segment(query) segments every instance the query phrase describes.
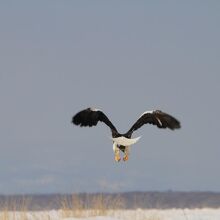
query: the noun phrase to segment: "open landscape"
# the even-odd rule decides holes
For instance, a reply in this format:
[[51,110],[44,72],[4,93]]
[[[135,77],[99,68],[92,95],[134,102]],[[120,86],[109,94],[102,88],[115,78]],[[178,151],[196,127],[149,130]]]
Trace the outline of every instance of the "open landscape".
[[220,125],[218,117],[220,110],[219,96],[220,92],[220,1],[194,0],[175,1],[171,0],[120,0],[65,0],[36,1],[24,0],[0,0],[0,220],[220,220]]
[[104,220],[118,220],[122,219],[127,220],[210,220],[220,220],[220,194],[216,193],[203,193],[163,192],[141,192],[143,193],[134,192],[132,193],[110,194],[103,193],[93,194],[52,195],[30,196],[21,196],[1,197],[0,216],[0,220],[49,220],[79,219]]

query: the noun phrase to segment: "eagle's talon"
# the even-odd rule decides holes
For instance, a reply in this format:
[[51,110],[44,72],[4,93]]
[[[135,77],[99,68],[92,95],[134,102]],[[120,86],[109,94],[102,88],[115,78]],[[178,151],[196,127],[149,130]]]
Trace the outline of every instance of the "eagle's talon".
[[126,154],[123,158],[123,161],[127,161],[128,160],[128,156]]
[[115,161],[118,162],[120,162],[121,159],[119,155],[116,155],[115,157]]

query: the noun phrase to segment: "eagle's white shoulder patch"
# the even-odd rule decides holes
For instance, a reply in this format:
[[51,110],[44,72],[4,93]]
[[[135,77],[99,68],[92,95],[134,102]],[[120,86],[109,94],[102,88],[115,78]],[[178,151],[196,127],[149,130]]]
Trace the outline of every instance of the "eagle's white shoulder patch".
[[100,111],[102,110],[92,107],[90,107],[91,112],[92,111],[96,111],[94,112],[99,111]]
[[146,111],[143,113],[142,113],[140,117],[141,117],[145,114],[150,113],[151,114],[155,111],[153,110],[149,110],[151,111]]

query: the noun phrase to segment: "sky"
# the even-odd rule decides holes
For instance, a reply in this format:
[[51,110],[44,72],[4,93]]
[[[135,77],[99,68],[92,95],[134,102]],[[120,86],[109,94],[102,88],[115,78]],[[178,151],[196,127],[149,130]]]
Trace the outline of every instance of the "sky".
[[[220,191],[219,157],[220,153],[219,137],[220,125],[218,116],[220,111],[219,95],[220,91],[220,1],[189,0],[183,1],[164,0],[152,1],[118,1],[84,0],[68,1],[48,0],[30,1],[26,0],[16,1],[2,0],[0,4],[0,194],[95,192],[153,191]],[[152,125],[146,125],[134,132],[133,137],[142,136],[138,143],[132,146],[129,161],[117,163],[114,160],[110,130],[103,122],[92,128],[81,128],[71,124],[72,116],[81,110],[90,106],[102,109],[121,133],[126,132],[142,113],[147,110],[160,109],[174,116],[181,121],[182,128],[176,131],[162,130]]]

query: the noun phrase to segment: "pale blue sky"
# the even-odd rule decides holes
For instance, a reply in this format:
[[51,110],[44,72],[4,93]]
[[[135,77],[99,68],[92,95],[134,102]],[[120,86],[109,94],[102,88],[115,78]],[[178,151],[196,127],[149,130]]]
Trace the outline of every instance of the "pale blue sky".
[[[220,105],[219,101],[220,87],[220,1],[206,1],[192,0],[182,1],[97,1],[48,1],[6,1],[0,1],[0,160],[0,193],[33,193],[76,192],[150,190],[201,190],[220,191],[219,157],[220,153],[219,136],[220,126],[219,119]],[[177,131],[160,130],[153,126],[144,126],[134,134],[135,138],[141,134],[141,140],[132,147],[130,160],[126,163],[114,163],[110,130],[105,125],[101,124],[94,128],[84,128],[74,127],[70,122],[73,115],[80,110],[89,106],[101,108],[121,132],[127,131],[143,111],[154,109],[160,109],[177,117],[182,122],[182,129]]]

